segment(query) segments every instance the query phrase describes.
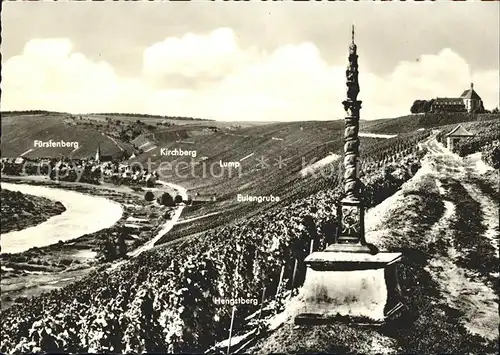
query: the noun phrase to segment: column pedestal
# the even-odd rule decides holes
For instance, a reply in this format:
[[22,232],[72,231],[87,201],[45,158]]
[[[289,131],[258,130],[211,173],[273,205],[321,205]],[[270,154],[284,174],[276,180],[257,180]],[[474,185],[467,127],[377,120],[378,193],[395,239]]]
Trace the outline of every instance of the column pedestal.
[[298,297],[299,303],[298,314],[295,319],[295,324],[310,324],[331,323],[335,321],[346,321],[351,323],[380,325],[398,315],[403,306],[396,268],[401,259],[401,253],[380,252],[375,255],[365,252],[356,252],[348,251],[330,252],[327,247],[326,251],[313,253],[304,260],[307,266],[305,282]]

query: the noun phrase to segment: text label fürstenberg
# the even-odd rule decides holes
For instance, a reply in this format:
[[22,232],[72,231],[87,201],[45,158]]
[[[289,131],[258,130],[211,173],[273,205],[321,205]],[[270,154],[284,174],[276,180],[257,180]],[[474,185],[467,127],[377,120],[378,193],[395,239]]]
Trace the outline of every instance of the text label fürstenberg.
[[52,140],[46,141],[34,140],[34,147],[37,148],[71,148],[78,149],[79,145],[79,142],[73,141],[74,142],[69,142],[61,140],[59,141],[55,141],[51,139]]

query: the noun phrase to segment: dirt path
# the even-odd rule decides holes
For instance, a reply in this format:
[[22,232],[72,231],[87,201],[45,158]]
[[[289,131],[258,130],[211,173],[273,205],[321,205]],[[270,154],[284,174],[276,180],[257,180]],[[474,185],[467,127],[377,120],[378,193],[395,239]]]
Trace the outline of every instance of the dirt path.
[[[163,224],[161,229],[156,236],[138,248],[126,254],[130,257],[136,257],[142,253],[153,248],[156,242],[162,238],[166,234],[177,224],[180,217],[185,206],[184,204],[179,204],[176,208],[174,213],[170,220]],[[187,193],[187,189],[179,185],[174,184],[159,180],[158,179],[158,183],[171,189],[175,190],[182,196],[183,200],[187,200],[188,196]],[[117,268],[126,262],[125,260],[121,260],[111,265],[109,269],[113,270]]]
[[455,205],[449,201],[444,201],[445,205],[445,210],[444,214],[438,222],[433,226],[428,235],[428,243],[435,243],[440,237],[449,247],[445,254],[430,260],[426,269],[430,274],[434,280],[437,280],[440,286],[440,290],[446,303],[451,307],[459,310],[464,313],[460,320],[465,327],[472,333],[481,335],[485,338],[493,340],[498,336],[498,305],[495,294],[491,288],[487,287],[484,283],[477,281],[475,275],[468,270],[457,266],[456,262],[461,253],[453,246],[454,231],[449,226],[455,217]]
[[216,215],[220,214],[225,211],[217,211],[215,212],[210,213],[203,215],[194,217],[186,219],[182,219],[177,222],[178,225],[188,223],[201,219]]
[[489,239],[492,245],[495,249],[497,254],[499,253],[499,209],[497,204],[488,196],[482,193],[480,189],[476,185],[468,183],[464,183],[463,185],[472,198],[477,201],[481,205],[481,209],[487,230],[484,235],[485,237]]
[[[390,222],[408,201],[403,195],[408,192],[422,189],[421,181],[433,181],[444,203],[444,212],[440,219],[422,237],[426,245],[437,243],[444,246],[440,253],[430,260],[426,269],[438,284],[444,301],[449,306],[458,310],[462,313],[459,320],[470,332],[491,340],[498,338],[498,298],[493,288],[474,271],[460,266],[459,259],[465,256],[466,251],[455,248],[456,237],[457,206],[451,201],[458,196],[451,196],[445,187],[448,180],[457,181],[480,207],[481,215],[479,220],[486,230],[482,235],[475,235],[470,237],[487,239],[495,249],[498,256],[499,222],[498,204],[481,190],[473,181],[481,178],[481,174],[490,169],[478,168],[477,160],[464,159],[452,153],[432,137],[421,144],[430,151],[423,162],[423,166],[412,179],[405,183],[398,192],[367,212],[366,219],[367,241],[384,247],[385,242],[394,235]],[[406,210],[404,215],[411,216],[415,211]],[[413,227],[400,224],[409,230]]]

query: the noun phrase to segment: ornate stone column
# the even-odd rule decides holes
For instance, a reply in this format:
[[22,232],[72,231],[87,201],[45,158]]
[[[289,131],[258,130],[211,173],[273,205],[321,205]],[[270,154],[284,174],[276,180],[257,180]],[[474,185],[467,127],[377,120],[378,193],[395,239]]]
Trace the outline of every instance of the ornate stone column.
[[354,25],[352,31],[352,39],[349,49],[348,66],[346,71],[347,99],[342,103],[347,114],[345,118],[344,147],[344,190],[345,196],[341,203],[339,211],[339,224],[341,227],[336,243],[332,246],[337,250],[363,252],[370,252],[364,237],[364,208],[361,195],[360,168],[360,162],[359,151],[360,141],[358,136],[361,102],[357,97],[360,91],[358,77],[358,62],[357,47],[354,41]]

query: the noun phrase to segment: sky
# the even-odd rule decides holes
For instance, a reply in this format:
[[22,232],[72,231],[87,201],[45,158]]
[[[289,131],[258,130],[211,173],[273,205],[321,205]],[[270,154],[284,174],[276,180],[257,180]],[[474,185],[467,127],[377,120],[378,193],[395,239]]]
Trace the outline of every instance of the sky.
[[173,116],[183,116],[230,121],[290,121],[342,119],[345,115],[342,104],[346,96],[345,73],[351,33],[351,24],[355,24],[359,59],[361,118],[367,120],[407,115],[414,100],[441,97],[457,97],[473,83],[487,110],[499,106],[499,54],[500,2],[379,2],[228,2],[199,0],[190,2],[4,2],[2,12],[2,87],[1,110],[39,109],[77,113],[106,112],[146,113]]

